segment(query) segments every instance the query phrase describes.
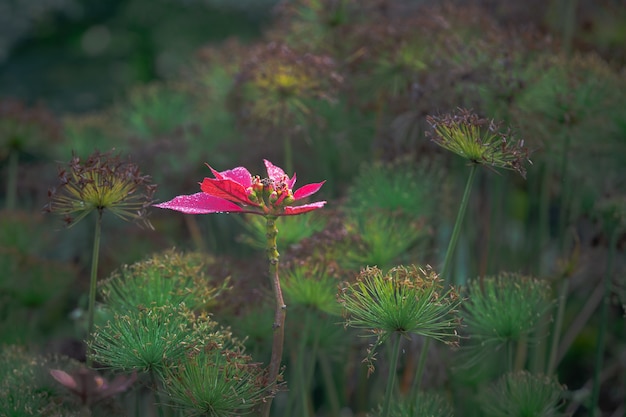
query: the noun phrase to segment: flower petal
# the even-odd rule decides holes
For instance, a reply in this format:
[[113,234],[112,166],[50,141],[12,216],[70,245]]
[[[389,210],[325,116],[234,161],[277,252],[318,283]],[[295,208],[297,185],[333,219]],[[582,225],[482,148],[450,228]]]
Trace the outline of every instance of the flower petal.
[[294,196],[295,200],[299,200],[305,198],[314,194],[319,191],[319,190],[323,185],[326,181],[323,181],[319,183],[313,183],[305,185],[294,192]]
[[287,184],[289,189],[292,190],[293,190],[293,186],[295,185],[296,179],[296,174],[295,171],[292,177],[288,182]]
[[241,184],[231,179],[226,178],[222,179],[217,179],[205,178],[201,185],[201,190],[211,196],[232,201],[238,203],[257,206],[258,204],[254,203],[248,198],[248,189]]
[[165,209],[169,209],[189,214],[203,214],[227,212],[239,212],[244,210],[242,208],[230,201],[215,197],[202,192],[201,192],[190,195],[184,195],[178,196],[171,200],[166,202],[154,205],[156,207]]
[[49,371],[52,377],[61,384],[70,389],[78,389],[78,385],[74,377],[62,370],[53,369]]
[[283,179],[286,175],[283,169],[279,167],[274,165],[269,161],[264,159],[265,167],[266,165],[267,173],[269,178],[275,181],[282,181]]
[[322,208],[326,203],[326,201],[320,201],[318,202],[312,203],[304,205],[298,206],[290,206],[284,207],[284,215],[296,215],[312,211],[318,209]]
[[251,187],[252,181],[252,177],[250,173],[246,168],[242,167],[237,167],[230,170],[223,171],[219,172],[217,171],[207,164],[208,167],[210,168],[216,179],[229,179],[239,184],[245,188]]

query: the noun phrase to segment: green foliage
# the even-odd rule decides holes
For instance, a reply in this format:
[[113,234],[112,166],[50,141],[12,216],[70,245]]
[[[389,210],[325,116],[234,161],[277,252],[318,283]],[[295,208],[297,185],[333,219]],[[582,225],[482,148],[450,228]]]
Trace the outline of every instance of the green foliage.
[[514,274],[502,273],[496,276],[487,277],[481,280],[472,280],[467,287],[467,299],[463,304],[462,314],[464,323],[472,339],[483,346],[491,346],[519,340],[533,330],[551,304],[549,300],[550,288],[547,282],[530,277]]
[[340,307],[336,299],[336,289],[339,281],[327,271],[320,266],[300,265],[288,271],[282,278],[282,286],[286,301],[298,305],[314,309],[333,315],[340,315]]
[[507,374],[487,388],[481,393],[480,400],[481,407],[486,417],[555,417],[560,415],[558,411],[559,404],[564,387],[559,384],[555,378],[539,375],[535,375],[525,371],[520,371]]
[[126,371],[150,372],[162,375],[168,367],[179,361],[195,346],[202,346],[210,336],[216,324],[205,317],[197,317],[182,303],[178,305],[148,306],[140,306],[125,313],[117,313],[105,325],[97,326],[89,342],[90,358],[96,363],[100,363],[108,367]]
[[447,402],[445,398],[438,394],[428,392],[419,392],[415,398],[411,398],[401,399],[395,403],[391,411],[391,417],[454,417],[453,407]]
[[49,406],[49,393],[40,388],[42,370],[46,366],[45,361],[31,355],[22,348],[15,346],[3,346],[0,355],[0,408],[7,417],[36,416],[42,415]]
[[346,326],[364,329],[376,336],[376,341],[368,353],[369,370],[373,370],[372,361],[376,348],[384,343],[395,333],[402,335],[412,334],[421,335],[453,345],[458,342],[457,328],[459,324],[457,309],[461,301],[453,289],[445,290],[439,277],[434,271],[413,266],[398,266],[385,273],[376,267],[363,269],[354,283],[345,283],[339,291],[338,297],[346,315]]
[[[349,248],[340,259],[340,264],[348,268],[357,270],[364,266],[378,266],[383,269],[388,269],[398,260],[406,256],[408,251],[427,235],[422,223],[414,221],[398,212],[373,211],[368,213],[358,213],[357,217],[348,221],[349,230],[354,233],[360,244]],[[351,229],[350,222],[356,223]]]
[[131,265],[125,265],[113,274],[102,287],[101,291],[107,308],[114,312],[121,313],[138,308],[148,306],[155,306],[178,305],[184,302],[191,310],[206,309],[221,292],[227,288],[228,279],[221,283],[216,282],[205,273],[206,266],[213,261],[209,256],[199,253],[184,253],[171,249]]
[[218,343],[214,341],[198,351],[186,356],[177,363],[175,368],[168,370],[165,382],[165,388],[176,406],[182,408],[187,416],[223,417],[243,415],[250,413],[255,406],[264,400],[270,393],[264,385],[264,372],[259,363],[253,363],[250,357],[244,354],[242,347],[236,340],[232,340],[229,334],[223,334],[224,338]]
[[148,139],[171,133],[178,129],[184,131],[189,127],[194,106],[193,97],[190,92],[179,87],[160,84],[154,84],[135,89],[130,93],[125,103],[122,104],[118,110],[122,124],[128,128],[131,137],[136,136],[142,139]]
[[[0,412],[3,417],[16,417],[39,416],[66,417],[79,415],[75,410],[74,403],[70,401],[64,402],[65,390],[51,377],[49,370],[55,368],[78,369],[79,363],[64,357],[46,356],[31,352],[22,346],[10,345],[1,345],[0,350]],[[119,415],[104,405],[93,409],[95,417],[107,415],[112,417]],[[100,414],[105,410],[107,414]]]
[[425,239],[429,233],[426,225],[433,221],[436,207],[439,202],[436,189],[442,179],[441,172],[427,164],[421,166],[409,161],[397,161],[389,164],[378,163],[364,165],[348,190],[344,210],[348,218],[346,223],[349,231],[356,236],[360,244],[350,248],[340,260],[344,264],[350,268],[357,269],[367,265],[378,266],[385,271],[407,255],[408,251]]
[[354,179],[347,192],[345,206],[349,212],[361,213],[373,211],[400,212],[414,220],[424,217],[429,218],[433,215],[438,203],[439,196],[437,191],[443,178],[441,169],[431,164],[400,160],[392,163],[375,162],[362,165],[358,175]]

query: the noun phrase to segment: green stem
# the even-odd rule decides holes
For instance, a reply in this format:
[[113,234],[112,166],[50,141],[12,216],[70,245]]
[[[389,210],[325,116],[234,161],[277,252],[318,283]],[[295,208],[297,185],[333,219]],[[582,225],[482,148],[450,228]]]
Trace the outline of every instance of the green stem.
[[[310,333],[310,313],[308,309],[303,312],[304,316],[304,322],[301,328],[300,341],[298,350],[293,357],[293,372],[292,376],[295,386],[295,390],[290,389],[291,394],[288,399],[285,409],[286,416],[299,415],[303,417],[307,416],[309,408],[308,387],[308,382],[305,361],[315,362],[308,359],[316,357],[313,354],[309,355],[306,354],[306,346],[307,338]],[[297,398],[300,398],[300,404],[301,410],[298,410]]]
[[13,210],[16,208],[17,194],[17,184],[19,161],[19,154],[17,150],[11,149],[9,152],[8,171],[7,175],[6,204],[6,210]]
[[452,234],[446,253],[442,270],[441,275],[445,282],[450,284],[452,280],[448,277],[451,264],[452,257],[459,237],[463,220],[468,204],[472,186],[475,176],[477,168],[477,164],[472,164],[465,188],[462,200],[457,215]]
[[[279,376],[284,343],[284,326],[286,315],[286,307],[283,297],[278,273],[279,259],[279,253],[277,249],[277,240],[278,230],[276,226],[277,217],[268,215],[266,218],[266,234],[267,240],[266,245],[267,255],[269,262],[269,274],[275,298],[275,311],[273,327],[273,337],[272,352],[268,372],[268,385],[276,385]],[[262,406],[262,417],[269,417],[272,401],[271,396]]]
[[611,233],[607,263],[604,279],[604,291],[600,315],[600,325],[597,343],[592,391],[590,405],[590,415],[595,415],[595,411],[598,404],[600,387],[601,382],[600,379],[601,368],[603,363],[603,358],[605,343],[606,329],[608,320],[609,304],[609,298],[611,290],[611,278],[613,265],[613,261],[616,250],[617,242],[619,234],[615,227]]
[[568,176],[569,155],[570,143],[571,142],[569,132],[566,126],[566,132],[565,137],[563,140],[563,151],[561,157],[560,175],[561,187],[559,218],[558,228],[559,250],[563,251],[565,246],[565,231],[569,224],[570,208],[570,201],[571,197],[570,188],[570,182]]
[[[96,294],[97,284],[97,276],[99,256],[99,251],[101,236],[102,210],[97,210],[97,217],[95,226],[93,246],[89,293],[88,310],[88,337],[90,337],[94,328],[94,314]],[[92,362],[88,354],[87,359],[87,366],[91,368]]]
[[163,408],[164,404],[161,400],[159,392],[159,383],[155,373],[152,369],[149,373],[153,387],[153,393],[155,401],[155,405],[159,417],[164,417],[164,413]]
[[310,387],[311,387],[314,375],[318,348],[319,336],[319,326],[312,326],[310,316],[316,313],[310,309],[306,309],[307,322],[304,328],[305,331],[304,335],[313,335],[312,345],[311,345],[309,354],[307,355],[303,352],[304,356],[310,358],[305,364],[305,360],[299,359],[301,363],[303,372],[303,394],[302,392],[303,407],[302,416],[309,416],[313,412],[312,405],[311,392]]
[[391,354],[389,371],[387,384],[383,407],[382,417],[389,417],[391,409],[391,400],[393,396],[394,392],[395,378],[396,374],[396,370],[399,354],[399,350],[401,338],[401,334],[394,334],[395,339],[392,350]]
[[428,352],[430,343],[430,338],[426,337],[420,355],[417,372],[415,378],[412,390],[412,397],[411,395],[412,401],[416,399],[420,389],[423,376],[424,367]]
[[565,278],[562,283],[561,288],[559,293],[557,313],[553,330],[548,364],[547,369],[547,375],[551,375],[555,371],[557,362],[557,357],[563,323],[566,302],[569,289],[569,279]]
[[327,393],[330,405],[330,415],[333,417],[338,417],[340,413],[340,404],[337,391],[334,380],[331,367],[328,358],[325,354],[319,353],[319,361],[322,374],[327,391]]

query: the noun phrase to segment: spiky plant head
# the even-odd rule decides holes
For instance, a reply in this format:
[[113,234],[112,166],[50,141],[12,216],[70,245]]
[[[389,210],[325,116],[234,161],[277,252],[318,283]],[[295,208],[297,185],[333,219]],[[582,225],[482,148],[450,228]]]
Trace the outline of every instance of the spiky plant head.
[[248,62],[244,64],[239,75],[235,93],[238,111],[256,124],[278,126],[287,122],[309,117],[311,112],[307,100],[318,100],[333,101],[336,94],[336,90],[343,80],[336,71],[334,62],[330,57],[298,53],[285,44],[271,42],[253,52]]
[[228,288],[228,279],[217,281],[206,275],[206,266],[213,261],[205,254],[191,252],[185,253],[172,249],[161,253],[155,254],[143,260],[130,265],[126,265],[115,271],[103,285],[101,290],[107,308],[114,312],[122,313],[143,306],[154,306],[177,305],[184,302],[191,310],[204,309],[215,303],[215,298]]
[[439,116],[427,115],[427,120],[433,130],[426,133],[434,143],[466,159],[472,163],[490,167],[507,169],[517,171],[524,179],[526,175],[525,163],[529,162],[529,150],[524,145],[524,141],[516,139],[509,130],[501,129],[501,123],[482,118],[466,109],[459,109],[455,112]]
[[286,300],[289,304],[293,304],[327,313],[331,315],[340,315],[340,309],[336,299],[336,289],[339,282],[337,278],[329,269],[319,264],[315,265],[306,264],[302,264],[294,267],[287,271],[282,280],[282,287]]
[[490,276],[480,280],[476,279],[469,282],[465,301],[461,312],[466,329],[471,339],[481,344],[497,345],[508,342],[517,341],[532,331],[548,310],[551,304],[549,299],[550,291],[549,284],[545,281],[524,275],[509,273],[502,273],[496,276]]
[[577,53],[572,55],[545,53],[533,60],[525,69],[526,87],[515,102],[512,111],[515,124],[520,127],[533,148],[538,149],[536,160],[543,163],[560,167],[561,172],[577,184],[577,194],[584,190],[597,199],[605,192],[611,192],[618,187],[623,190],[626,164],[623,157],[626,153],[626,143],[623,139],[626,132],[625,112],[626,102],[623,92],[626,87],[626,79],[616,67],[595,53]]
[[210,342],[198,350],[186,356],[177,362],[176,366],[168,370],[165,377],[165,389],[175,405],[185,410],[185,415],[192,416],[219,417],[234,417],[250,413],[255,406],[264,401],[272,394],[266,385],[266,373],[259,363],[252,362],[251,357],[245,354],[242,345],[228,335],[220,343]]
[[482,392],[479,398],[481,409],[486,417],[555,417],[560,415],[559,407],[564,387],[558,383],[555,378],[542,375],[535,375],[523,370],[506,374]]
[[405,259],[410,250],[429,234],[422,220],[413,218],[400,211],[373,210],[366,212],[357,212],[353,218],[347,222],[346,226],[355,236],[356,244],[346,250],[340,260],[341,265],[347,268],[356,269],[363,265],[377,265],[381,268],[387,269]]
[[391,417],[454,417],[454,410],[450,403],[442,396],[433,392],[418,392],[416,396],[412,397],[407,397],[395,402],[391,411]]
[[124,127],[131,136],[147,139],[170,134],[177,129],[191,130],[193,111],[194,89],[182,83],[157,83],[159,84],[142,85],[131,90],[127,98],[117,110],[117,116],[122,122]]
[[366,360],[370,373],[374,371],[373,362],[376,348],[384,343],[395,333],[402,335],[414,334],[435,339],[454,346],[458,343],[457,328],[459,324],[457,309],[461,301],[454,289],[444,289],[443,281],[430,267],[422,268],[413,265],[395,267],[385,273],[376,267],[368,267],[360,272],[355,282],[347,282],[342,285],[338,293],[338,299],[344,310],[346,326],[362,329],[376,336],[376,340],[369,350]]
[[91,358],[95,363],[99,363],[107,367],[125,371],[152,372],[162,374],[167,367],[184,357],[184,355],[197,346],[201,346],[214,330],[216,324],[205,315],[197,316],[182,303],[178,305],[150,306],[139,306],[124,313],[117,313],[105,325],[97,326],[88,344]]
[[345,206],[350,213],[357,212],[369,212],[373,210],[384,210],[390,212],[398,212],[415,220],[429,217],[434,213],[437,206],[437,188],[443,180],[443,176],[439,166],[424,164],[417,165],[413,160],[399,159],[389,163],[379,162],[364,164],[348,189]]
[[122,160],[119,155],[113,155],[112,151],[103,153],[96,151],[83,161],[75,153],[66,167],[59,170],[59,187],[49,190],[49,202],[43,210],[61,215],[68,226],[75,224],[94,211],[102,212],[107,211],[126,221],[137,221],[146,226],[152,228],[147,216],[147,209],[153,202],[152,198],[157,186],[150,183],[150,177],[141,174],[137,165],[128,160]]

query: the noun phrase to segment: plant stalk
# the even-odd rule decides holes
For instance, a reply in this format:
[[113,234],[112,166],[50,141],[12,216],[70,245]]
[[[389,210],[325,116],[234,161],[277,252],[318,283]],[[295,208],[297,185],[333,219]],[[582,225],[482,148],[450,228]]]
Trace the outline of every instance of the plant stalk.
[[569,291],[569,278],[564,278],[559,292],[557,313],[552,333],[552,339],[547,370],[547,375],[551,375],[555,372],[557,364],[557,359],[558,351],[565,312],[565,308]]
[[609,308],[609,298],[611,290],[611,279],[613,264],[619,233],[618,228],[614,228],[611,234],[606,270],[604,278],[604,292],[602,302],[599,332],[597,342],[592,391],[589,410],[590,410],[590,415],[595,416],[595,411],[598,404],[601,381],[600,375],[603,362],[603,356],[604,352]]
[[412,395],[411,397],[413,400],[416,399],[420,389],[423,376],[425,362],[427,357],[430,343],[430,338],[425,337],[419,359],[417,373],[416,371],[415,380],[412,389]]
[[[278,230],[276,226],[277,216],[266,216],[266,245],[267,255],[269,262],[269,274],[275,298],[275,311],[273,327],[273,337],[272,352],[269,367],[268,384],[273,385],[277,384],[278,377],[280,373],[281,362],[284,343],[284,326],[286,315],[286,307],[283,297],[278,273],[279,261],[279,253],[277,247],[277,240]],[[262,405],[262,417],[269,417],[272,401],[271,397]]]
[[159,392],[159,384],[154,370],[150,370],[149,374],[150,374],[151,381],[153,386],[153,393],[155,401],[155,406],[157,410],[158,417],[164,417],[163,405],[164,405],[161,399]]
[[441,276],[447,284],[453,283],[449,276],[449,272],[453,255],[460,233],[464,217],[468,204],[473,182],[474,180],[477,169],[477,164],[472,164],[470,170],[462,200],[457,215],[450,241],[447,249],[441,274]]
[[[102,210],[97,210],[97,215],[94,234],[91,269],[90,280],[90,284],[88,306],[88,320],[87,337],[91,337],[94,327],[94,315],[97,284],[97,276],[99,256],[99,251],[101,236],[102,214],[103,214]],[[87,367],[92,367],[92,361],[87,354]]]
[[332,372],[331,365],[327,356],[323,353],[319,353],[318,358],[322,375],[327,392],[328,398],[330,405],[330,417],[338,417],[340,413],[340,403],[337,388],[336,388]]
[[382,413],[382,417],[389,417],[391,409],[391,400],[394,393],[394,389],[397,363],[398,361],[401,336],[400,334],[395,334],[391,337],[395,337],[391,353],[390,364],[387,384]]

